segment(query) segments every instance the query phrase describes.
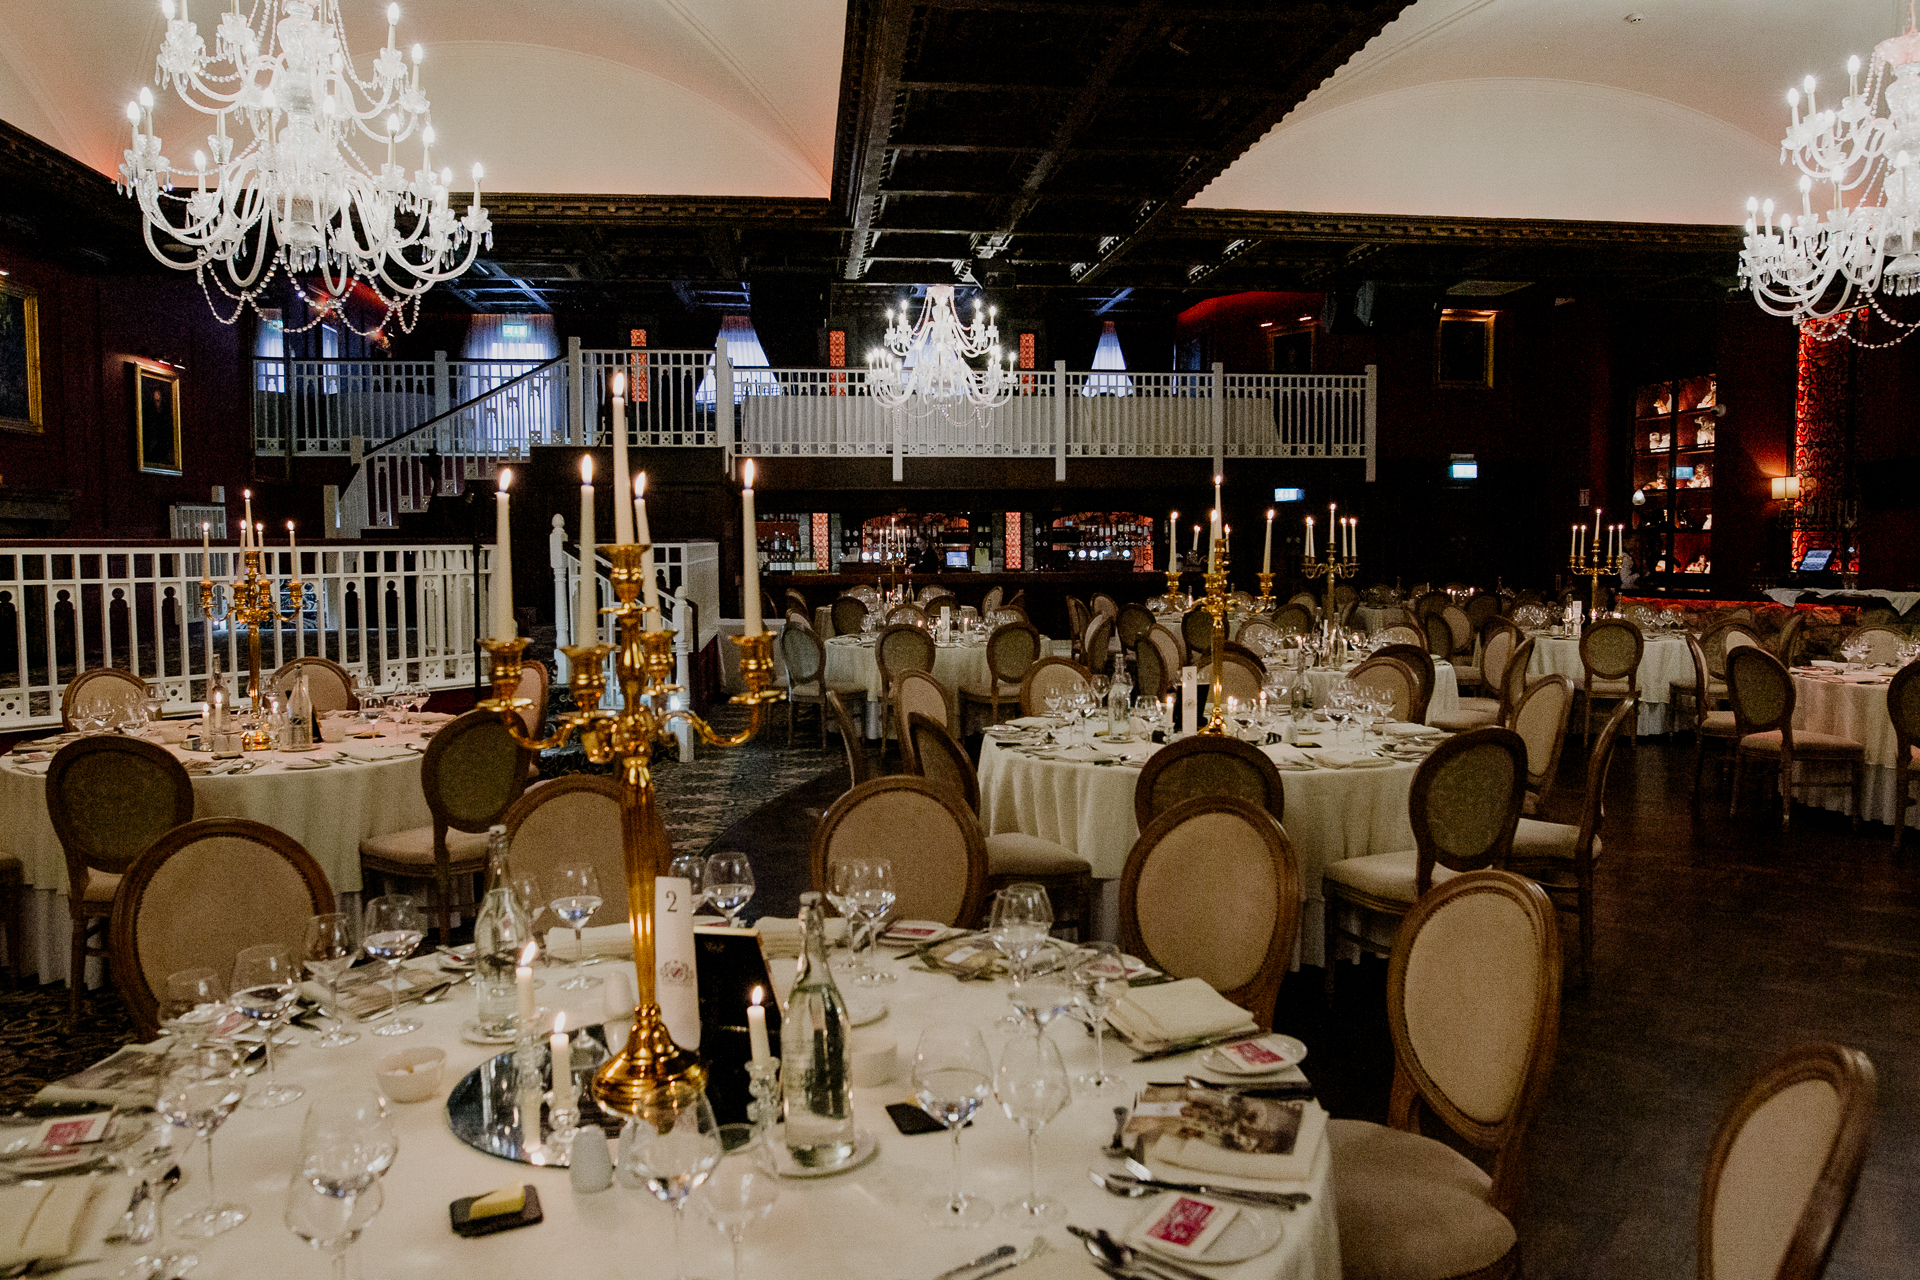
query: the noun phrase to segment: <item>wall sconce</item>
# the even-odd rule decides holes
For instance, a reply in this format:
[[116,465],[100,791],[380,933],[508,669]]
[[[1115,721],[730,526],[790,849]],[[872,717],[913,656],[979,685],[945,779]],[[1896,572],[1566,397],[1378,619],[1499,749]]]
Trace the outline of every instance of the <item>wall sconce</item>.
[[1776,502],[1797,500],[1800,496],[1800,480],[1798,476],[1772,477],[1770,483],[1770,495],[1772,500]]

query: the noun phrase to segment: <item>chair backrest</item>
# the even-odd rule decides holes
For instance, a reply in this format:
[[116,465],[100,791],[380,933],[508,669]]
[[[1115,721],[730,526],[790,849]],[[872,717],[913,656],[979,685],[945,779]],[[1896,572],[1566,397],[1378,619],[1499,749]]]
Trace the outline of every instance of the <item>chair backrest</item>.
[[1796,692],[1784,664],[1759,645],[1739,645],[1726,653],[1728,696],[1734,712],[1739,736],[1780,729],[1790,745]]
[[[1263,686],[1263,674],[1257,665],[1240,654],[1224,654],[1221,673],[1224,696],[1238,700],[1244,705],[1251,701],[1257,701]],[[1209,695],[1213,679],[1212,665],[1209,663],[1199,669],[1199,683],[1203,703]]]
[[288,700],[302,673],[306,674],[309,694],[316,713],[357,709],[358,703],[353,693],[352,678],[342,666],[324,657],[309,655],[292,659],[273,672],[267,681],[270,692]]
[[945,685],[928,671],[910,671],[901,675],[895,686],[894,693],[896,724],[905,724],[907,714],[920,714],[936,721],[944,728],[949,724],[949,696]]
[[812,621],[809,615],[789,608],[784,615],[784,625],[788,628],[812,629]]
[[1056,656],[1049,656],[1038,660],[1030,666],[1022,680],[1019,697],[1022,716],[1034,716],[1047,714],[1045,699],[1048,692],[1060,689],[1082,687],[1090,681],[1091,675],[1082,665],[1069,659]]
[[825,650],[821,640],[810,628],[790,623],[780,633],[779,640],[782,659],[785,665],[789,690],[798,693],[801,685],[819,685],[823,679],[825,663]]
[[1092,618],[1091,612],[1084,603],[1074,596],[1068,595],[1064,598],[1067,610],[1070,633],[1076,643],[1084,636]]
[[812,610],[803,593],[794,588],[789,587],[783,591],[783,602],[787,610],[797,612],[804,616],[811,616]]
[[1441,611],[1441,615],[1446,621],[1452,634],[1452,651],[1457,654],[1470,651],[1477,629],[1464,611],[1456,606],[1449,605]]
[[1506,668],[1520,639],[1518,629],[1495,617],[1482,645],[1481,674],[1487,687],[1497,692],[1503,687]]
[[1165,746],[1150,756],[1141,769],[1134,791],[1136,825],[1143,830],[1175,806],[1199,798],[1230,796],[1260,807],[1276,822],[1283,822],[1285,795],[1281,777],[1272,761],[1258,748],[1235,738],[1216,735],[1193,735]]
[[1430,706],[1436,679],[1436,671],[1433,656],[1418,643],[1390,643],[1375,650],[1373,656],[1379,658],[1389,658],[1403,662],[1414,670],[1419,679],[1419,695],[1415,706],[1411,708],[1409,720],[1424,723]]
[[1213,628],[1211,616],[1202,608],[1196,606],[1185,614],[1181,621],[1181,636],[1188,650],[1197,655],[1211,655]]
[[960,798],[925,778],[894,774],[859,784],[837,799],[822,818],[810,847],[813,887],[824,892],[830,887],[829,869],[835,857],[846,854],[884,856],[891,859],[896,889],[894,909],[899,918],[931,920],[950,925],[973,925],[983,910],[988,858],[977,821]]
[[440,728],[429,741],[422,758],[421,779],[425,800],[437,823],[465,832],[482,832],[499,821],[524,788],[529,754],[513,739],[506,724],[493,711],[477,710],[460,715]]
[[1353,684],[1368,688],[1385,690],[1392,695],[1394,702],[1392,716],[1396,721],[1410,721],[1412,708],[1418,697],[1419,677],[1406,663],[1392,658],[1381,658],[1376,656],[1362,663],[1351,672],[1348,678]]
[[1454,648],[1454,629],[1441,611],[1436,610],[1426,614],[1422,622],[1427,650],[1434,659],[1451,662]]
[[1458,873],[1500,865],[1507,858],[1523,802],[1527,771],[1526,746],[1517,733],[1502,727],[1482,727],[1458,734],[1437,746],[1416,769],[1409,798],[1409,815],[1417,850],[1416,890],[1423,895],[1431,886],[1436,863]]
[[1738,644],[1760,644],[1759,636],[1746,622],[1736,617],[1729,617],[1704,631],[1699,638],[1708,663],[1708,670],[1714,678],[1724,679],[1726,672],[1725,655],[1728,648],[1735,647],[1736,637]]
[[[543,894],[555,869],[565,863],[590,862],[598,876],[603,902],[586,923],[593,925],[619,924],[630,918],[621,823],[622,788],[614,778],[602,775],[575,774],[540,782],[528,788],[509,808],[502,819],[510,840],[510,856],[515,876],[532,874],[540,878]],[[562,923],[552,916],[547,923],[556,928]]]
[[984,595],[981,607],[981,612],[984,617],[1001,606],[1004,595],[1004,588],[997,585],[988,589]]
[[1573,689],[1570,679],[1560,675],[1550,675],[1535,682],[1519,695],[1505,724],[1520,736],[1525,744],[1527,767],[1527,788],[1544,800],[1556,777],[1573,699]]
[[1614,709],[1596,740],[1589,762],[1579,830],[1575,851],[1576,874],[1583,879],[1591,874],[1593,846],[1604,817],[1605,790],[1615,747],[1624,728],[1638,712],[1638,699],[1624,699]]
[[1774,639],[1771,650],[1788,668],[1793,666],[1803,642],[1803,633],[1808,614],[1795,608]]
[[1119,607],[1116,601],[1109,595],[1105,593],[1095,593],[1090,597],[1089,606],[1092,613],[1105,616],[1112,620],[1118,617]]
[[1309,634],[1314,628],[1314,615],[1310,606],[1300,603],[1297,599],[1277,608],[1273,616],[1271,625],[1279,634]]
[[57,752],[47,768],[46,793],[50,821],[65,853],[71,895],[83,892],[90,868],[109,874],[123,874],[146,849],[168,831],[193,819],[194,797],[191,779],[178,759],[164,747],[135,738],[104,734],[72,741]]
[[1868,647],[1865,661],[1876,664],[1891,664],[1898,661],[1898,647],[1907,642],[1908,637],[1900,628],[1884,625],[1869,625],[1856,628],[1842,639],[1842,647],[1856,640],[1864,641]]
[[1040,655],[1040,636],[1035,628],[1025,623],[1009,623],[996,628],[989,636],[986,647],[986,660],[995,683],[1018,683],[1024,676],[1026,671]]
[[1488,621],[1500,614],[1501,602],[1497,595],[1486,592],[1476,592],[1467,602],[1463,611],[1475,631],[1480,631]]
[[893,607],[885,614],[885,621],[888,626],[919,624],[923,627],[928,621],[928,615],[919,605],[912,603],[903,603]]
[[211,967],[225,980],[239,951],[251,946],[280,943],[299,955],[309,917],[337,910],[337,899],[324,871],[298,842],[284,833],[250,819],[226,817],[187,822],[159,836],[128,869],[116,893],[109,928],[109,965],[141,1039],[151,1038],[158,1030],[158,997],[170,975],[190,967]]
[[1511,1215],[1524,1179],[1519,1142],[1544,1096],[1556,1049],[1562,961],[1554,908],[1539,885],[1506,871],[1480,870],[1448,880],[1423,895],[1400,924],[1389,963],[1386,998],[1396,1061],[1389,1120],[1395,1128],[1418,1132],[1417,1102],[1422,1102],[1471,1146],[1494,1153],[1489,1201],[1496,1210]]
[[1170,680],[1176,680],[1179,671],[1186,661],[1186,651],[1183,639],[1179,634],[1162,624],[1157,624],[1149,634],[1149,640],[1159,648],[1166,667],[1170,674]]
[[1503,722],[1510,716],[1513,708],[1517,706],[1529,683],[1528,673],[1536,645],[1535,637],[1527,637],[1519,641],[1508,661],[1500,688]]
[[1112,619],[1103,614],[1094,614],[1082,634],[1081,649],[1083,661],[1090,671],[1103,672],[1109,667],[1110,659]]
[[857,597],[843,596],[834,600],[830,607],[830,617],[835,635],[860,635],[868,612],[866,604]]
[[890,624],[879,632],[872,649],[885,689],[890,691],[901,675],[909,671],[932,671],[937,655],[937,645],[930,635],[920,628],[903,624]]
[[902,754],[908,772],[945,788],[963,800],[969,811],[978,816],[979,794],[977,773],[965,750],[951,736],[944,725],[918,711],[907,714]]
[[1135,668],[1134,675],[1136,696],[1149,697],[1156,699],[1164,697],[1169,690],[1174,673],[1169,671],[1163,649],[1156,643],[1149,642],[1138,645],[1135,650]]
[[1681,632],[1688,647],[1694,674],[1694,695],[1692,699],[1695,729],[1703,722],[1714,701],[1709,695],[1710,678],[1706,656],[1698,638],[1689,632]]
[[862,743],[861,731],[848,711],[839,693],[830,690],[826,695],[826,702],[833,715],[838,731],[841,735],[849,769],[850,785],[857,785],[869,779],[871,766]]
[[62,699],[62,722],[65,729],[74,730],[76,716],[84,711],[140,704],[145,695],[145,683],[129,672],[118,668],[104,667],[80,672],[65,688]]
[[1701,1280],[1815,1280],[1824,1273],[1852,1200],[1874,1128],[1877,1076],[1869,1059],[1857,1049],[1816,1042],[1793,1049],[1767,1066],[1739,1096],[1716,1130],[1703,1178],[1697,1245],[1697,1273]]
[[1359,592],[1352,586],[1342,582],[1334,588],[1333,597],[1333,605],[1335,609],[1345,612],[1358,604],[1359,598]]
[[1637,673],[1644,651],[1644,636],[1637,625],[1625,619],[1605,618],[1590,624],[1581,635],[1579,650],[1587,680],[1598,679],[1626,680],[1637,688]]
[[1268,619],[1256,616],[1243,622],[1235,641],[1231,642],[1256,655],[1260,654],[1263,646],[1279,643],[1282,634]]
[[1137,603],[1129,603],[1120,608],[1115,620],[1114,629],[1124,649],[1131,652],[1136,650],[1140,642],[1156,625],[1156,615],[1145,606]]
[[1147,824],[1127,857],[1120,884],[1120,941],[1123,949],[1175,979],[1198,977],[1250,1013],[1262,1030],[1269,1029],[1279,986],[1292,957],[1299,926],[1302,890],[1296,856],[1282,828],[1262,809],[1234,796],[1214,795],[1185,800]]
[[1423,622],[1429,615],[1438,613],[1451,604],[1451,597],[1445,590],[1428,590],[1418,595],[1414,602],[1413,609],[1416,620]]
[[1888,714],[1894,729],[1899,748],[1896,759],[1908,754],[1910,748],[1920,744],[1920,661],[1903,666],[1892,678],[1887,693]]
[[545,724],[552,673],[544,661],[531,660],[523,663],[515,697],[527,699],[530,705],[520,709],[518,713],[529,736],[541,736]]
[[1390,644],[1402,644],[1412,646],[1420,646],[1424,643],[1420,632],[1410,625],[1396,624],[1381,629],[1380,636]]
[[1227,640],[1222,647],[1224,654],[1230,658],[1238,658],[1250,665],[1264,678],[1266,671],[1266,662],[1261,654],[1237,640]]

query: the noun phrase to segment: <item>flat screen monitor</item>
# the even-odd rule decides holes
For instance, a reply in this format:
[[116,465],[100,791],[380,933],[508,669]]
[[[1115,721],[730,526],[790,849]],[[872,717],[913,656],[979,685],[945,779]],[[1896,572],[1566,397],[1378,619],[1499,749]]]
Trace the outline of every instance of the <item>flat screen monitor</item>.
[[1821,572],[1827,570],[1833,551],[1829,549],[1815,549],[1809,551],[1804,558],[1799,567],[1799,572]]
[[970,567],[970,553],[964,549],[947,549],[945,553],[945,566],[954,569],[966,569]]

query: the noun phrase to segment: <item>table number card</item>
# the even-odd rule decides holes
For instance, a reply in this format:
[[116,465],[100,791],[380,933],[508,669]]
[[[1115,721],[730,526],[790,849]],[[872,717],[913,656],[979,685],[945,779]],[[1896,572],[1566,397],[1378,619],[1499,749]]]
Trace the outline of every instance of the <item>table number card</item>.
[[655,930],[656,992],[663,1019],[675,1043],[688,1051],[699,1048],[701,1037],[698,973],[694,938],[693,897],[688,879],[662,876],[655,879]]

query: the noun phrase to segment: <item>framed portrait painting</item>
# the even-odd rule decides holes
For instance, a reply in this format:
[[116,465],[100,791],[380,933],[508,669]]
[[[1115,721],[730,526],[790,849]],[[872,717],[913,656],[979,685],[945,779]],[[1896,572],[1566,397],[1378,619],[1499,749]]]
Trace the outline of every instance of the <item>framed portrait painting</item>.
[[139,363],[129,363],[129,375],[133,388],[135,454],[137,468],[144,472],[179,475],[182,471],[182,446],[179,395],[180,374],[170,369]]
[[30,289],[0,278],[0,428],[24,431],[39,431],[43,428],[39,342],[39,311],[37,295]]
[[1443,388],[1490,389],[1494,384],[1494,344],[1496,312],[1449,310],[1441,312],[1436,340],[1436,384]]

